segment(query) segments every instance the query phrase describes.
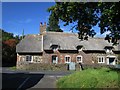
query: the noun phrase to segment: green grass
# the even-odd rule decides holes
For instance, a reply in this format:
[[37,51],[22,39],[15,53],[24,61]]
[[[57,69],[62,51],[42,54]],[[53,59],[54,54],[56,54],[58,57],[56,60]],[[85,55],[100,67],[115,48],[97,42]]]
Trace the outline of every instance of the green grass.
[[16,66],[12,66],[14,67],[10,67],[10,70],[16,70],[17,69]]
[[60,88],[117,88],[119,87],[118,84],[119,86],[118,81],[118,75],[117,71],[114,71],[110,69],[106,68],[102,68],[100,69],[88,69],[81,71],[78,72],[78,71],[68,76],[63,77],[58,80],[57,83],[57,87]]

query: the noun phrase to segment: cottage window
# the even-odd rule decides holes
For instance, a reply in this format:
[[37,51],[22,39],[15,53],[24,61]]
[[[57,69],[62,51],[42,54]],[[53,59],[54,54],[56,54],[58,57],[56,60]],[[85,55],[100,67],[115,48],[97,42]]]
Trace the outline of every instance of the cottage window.
[[33,56],[28,55],[26,57],[26,61],[30,61],[31,63],[32,57]]
[[25,56],[21,56],[19,57],[20,61],[25,61],[25,59],[26,61]]
[[33,62],[34,61],[35,62],[39,62],[40,61],[40,57],[38,56],[34,56]]
[[65,63],[70,63],[71,61],[71,59],[69,55],[68,55],[66,56],[65,57]]
[[82,63],[82,56],[77,56],[76,59],[77,64],[78,63]]
[[57,64],[58,62],[58,57],[55,55],[53,55],[52,58],[52,63],[53,63]]
[[105,59],[104,56],[99,56],[98,59],[98,63],[105,63]]
[[53,51],[57,51],[60,47],[59,45],[51,45],[50,47]]
[[57,51],[59,49],[56,47],[51,48],[54,50],[52,51]]
[[113,48],[112,46],[106,46],[105,49],[106,53],[114,53],[112,52]]
[[106,49],[106,52],[109,53],[111,51],[108,49]]

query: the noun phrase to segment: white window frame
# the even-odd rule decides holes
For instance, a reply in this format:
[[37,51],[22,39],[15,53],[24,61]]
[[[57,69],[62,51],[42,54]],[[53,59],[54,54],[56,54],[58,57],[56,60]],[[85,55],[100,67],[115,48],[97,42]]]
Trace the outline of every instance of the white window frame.
[[54,47],[53,46],[53,51],[57,51],[59,49]]
[[[58,62],[58,56],[56,55],[52,55],[52,63],[57,64]],[[55,56],[56,59],[53,63],[53,56]]]
[[26,59],[26,57],[24,56],[19,56],[20,60],[21,61],[25,61]]
[[[79,55],[77,56],[76,57],[76,63],[82,63],[83,62],[82,57],[83,56]],[[81,61],[78,61],[78,57],[82,58],[81,59]]]
[[[26,55],[26,61],[28,62],[32,62],[32,55]],[[31,58],[29,59],[31,60],[27,60],[27,57]]]
[[106,52],[109,53],[110,51],[110,49],[106,49]]
[[[70,55],[66,55],[65,57],[65,63],[69,63],[71,62],[71,58]],[[70,58],[69,62],[66,60],[67,56],[68,57]]]
[[40,56],[33,56],[33,62],[38,63],[40,62]]
[[113,53],[112,49],[110,49],[106,48],[106,53]]
[[98,56],[97,59],[98,59],[98,63],[105,63],[105,56]]

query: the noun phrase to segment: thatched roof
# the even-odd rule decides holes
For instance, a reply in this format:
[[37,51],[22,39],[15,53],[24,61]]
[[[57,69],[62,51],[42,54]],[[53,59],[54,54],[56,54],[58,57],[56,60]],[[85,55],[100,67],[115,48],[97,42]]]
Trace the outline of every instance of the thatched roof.
[[[111,42],[110,44],[107,40],[104,40],[104,38],[90,38],[90,36],[88,40],[84,40],[82,41],[79,39],[77,34],[72,33],[56,32],[46,32],[46,33],[43,37],[43,49],[45,50],[49,50],[51,49],[51,45],[57,45],[59,46],[59,50],[77,50],[77,46],[83,46],[83,50],[104,50],[106,46],[108,46],[113,47]],[[16,52],[17,51],[18,52],[42,52],[42,40],[41,42],[42,35],[27,35],[17,46]],[[117,50],[118,52],[118,46],[114,46],[114,50]],[[120,48],[119,49],[120,51]]]
[[38,52],[42,52],[42,39],[41,41],[42,37],[41,35],[26,35],[28,36],[24,36],[26,37],[22,40],[20,42],[16,47],[16,52],[18,52],[25,53],[23,52],[27,53]]

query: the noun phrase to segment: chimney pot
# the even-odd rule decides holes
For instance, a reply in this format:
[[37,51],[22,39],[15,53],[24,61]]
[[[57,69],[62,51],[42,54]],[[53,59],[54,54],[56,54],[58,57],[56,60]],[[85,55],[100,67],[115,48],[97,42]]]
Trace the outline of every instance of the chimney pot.
[[40,22],[41,27],[42,26],[42,22]]

